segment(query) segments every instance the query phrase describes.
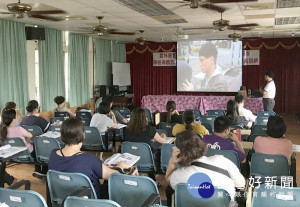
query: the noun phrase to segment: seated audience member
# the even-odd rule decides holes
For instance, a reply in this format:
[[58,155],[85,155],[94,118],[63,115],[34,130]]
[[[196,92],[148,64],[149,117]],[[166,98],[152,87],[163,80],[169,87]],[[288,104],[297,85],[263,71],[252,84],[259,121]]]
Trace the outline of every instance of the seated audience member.
[[[1,130],[1,134],[2,142],[6,140],[7,138],[11,138],[18,137],[24,140],[24,142],[27,146],[27,148],[32,157],[34,158],[36,157],[33,145],[30,143],[32,136],[33,135],[20,126],[15,127],[14,125],[16,121],[16,111],[13,109],[4,109],[2,114],[2,118],[4,126]],[[35,165],[35,170],[32,175],[37,178],[43,178],[47,172],[47,168],[46,166],[44,167],[43,165],[42,170],[40,165]]]
[[[99,179],[107,180],[112,173],[117,173],[117,171],[110,168],[106,166],[95,156],[91,154],[84,153],[80,151],[82,145],[84,141],[84,126],[81,120],[76,118],[71,118],[64,121],[61,128],[61,138],[65,145],[64,149],[58,150],[53,150],[51,153],[48,164],[50,170],[55,170],[63,172],[71,172],[82,173],[89,177],[95,189],[98,198],[108,198],[107,189],[104,188],[108,187],[100,184]],[[118,163],[117,167],[122,168],[127,167],[127,165],[121,162],[122,163]]]
[[202,125],[199,123],[195,121],[195,117],[193,111],[191,110],[186,110],[183,114],[183,116],[182,116],[184,124],[176,124],[173,128],[172,133],[175,137],[176,135],[176,134],[183,131],[188,130],[195,132],[201,135],[201,137],[202,137],[207,134],[209,134],[208,130]]
[[[242,164],[246,162],[245,152],[240,142],[234,133],[230,132],[230,120],[225,116],[220,116],[215,119],[214,124],[214,134],[210,135],[205,135],[202,141],[206,143],[208,148],[220,150],[232,150],[236,152],[238,154],[239,160]],[[228,137],[236,144],[234,145],[230,140],[226,139],[224,139]]]
[[57,105],[57,107],[52,110],[53,116],[55,116],[55,112],[67,112],[71,115],[70,116],[74,117],[77,115],[73,113],[68,109],[64,107],[65,103],[65,98],[62,96],[58,96],[54,98],[54,101]]
[[229,124],[232,125],[239,125],[243,128],[251,128],[252,124],[252,122],[248,122],[243,116],[239,116],[238,111],[238,106],[236,101],[234,100],[229,100],[227,103],[227,110],[226,115],[229,119],[231,123]]
[[[21,121],[23,117],[22,111],[19,109],[17,109],[16,104],[15,102],[8,102],[5,104],[5,108],[8,109],[13,109],[15,110],[17,115],[16,114],[16,119],[17,119],[15,123],[15,126],[20,126],[21,122]],[[1,113],[1,117],[2,115],[3,110]],[[0,123],[1,125],[1,120]]]
[[240,116],[244,116],[247,121],[252,122],[252,124],[254,123],[257,117],[249,110],[244,108],[244,102],[245,104],[244,96],[240,94],[239,94],[235,96],[235,100],[238,104],[238,113]]
[[[116,119],[118,123],[127,124],[128,122],[121,114],[120,112],[116,110],[112,110],[113,114],[114,114]],[[102,98],[102,102],[105,102],[109,104],[110,108],[111,108],[113,104],[113,100],[112,96],[108,95],[107,95]]]
[[21,125],[25,125],[32,126],[32,125],[39,126],[42,130],[44,132],[48,131],[50,123],[44,119],[45,118],[39,117],[39,105],[37,101],[36,100],[32,100],[30,101],[29,101],[27,106],[26,109],[28,113],[27,116],[23,117],[22,122],[21,120]]
[[[115,128],[117,124],[116,121],[115,115],[114,114],[110,109],[110,108],[109,104],[105,102],[101,102],[98,108],[98,113],[95,113],[92,117],[90,124],[91,127],[96,127],[99,131],[101,135],[104,135],[106,131],[110,128]],[[112,119],[108,117],[109,114],[112,118]]]
[[259,136],[255,138],[253,148],[256,152],[267,154],[278,154],[285,155],[288,160],[290,164],[291,162],[291,158],[293,151],[293,145],[291,141],[287,139],[284,138],[284,134],[286,133],[286,125],[284,122],[283,118],[279,116],[270,116],[268,120],[267,127],[267,133],[268,137],[263,137]]
[[156,142],[163,144],[164,144],[166,135],[163,132],[162,136],[159,135],[154,128],[149,125],[148,124],[146,113],[144,109],[138,107],[133,110],[130,115],[130,120],[128,124],[128,128],[125,129],[124,134],[124,139],[131,142],[144,142],[148,144],[152,147],[153,142],[153,138]]
[[[209,157],[205,157],[206,149],[206,144],[198,137],[196,133],[188,130],[177,134],[175,142],[175,147],[173,147],[173,152],[168,165],[167,171],[165,176],[167,181],[170,183],[171,187],[175,190],[177,184],[182,183],[186,183],[191,176],[196,173],[204,173],[209,176],[212,182],[213,186],[222,189],[226,190],[229,194],[232,200],[234,200],[235,192],[235,187],[239,188],[243,188],[245,185],[245,180],[243,176],[239,171],[236,165],[228,159],[221,155],[216,155]],[[230,177],[227,176],[219,172],[203,167],[195,166],[199,162],[214,166],[222,169],[223,170],[227,171]],[[178,164],[183,167],[177,169],[176,164]]]
[[176,103],[173,101],[168,101],[166,106],[167,114],[167,118],[166,123],[176,123],[183,124],[182,115],[180,115],[176,108]]

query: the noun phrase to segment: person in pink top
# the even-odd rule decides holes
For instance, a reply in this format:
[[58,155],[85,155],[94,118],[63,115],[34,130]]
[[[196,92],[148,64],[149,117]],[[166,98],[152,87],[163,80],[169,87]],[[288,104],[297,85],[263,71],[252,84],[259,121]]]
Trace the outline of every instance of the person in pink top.
[[280,154],[286,156],[289,162],[290,165],[291,162],[291,156],[293,152],[293,145],[291,141],[283,137],[286,132],[286,128],[287,128],[282,117],[278,116],[270,116],[268,120],[267,127],[267,133],[268,137],[263,137],[259,136],[255,138],[253,148],[255,152],[267,154]]
[[[27,146],[27,148],[32,157],[34,158],[36,157],[33,145],[30,142],[32,136],[33,135],[20,126],[15,126],[15,122],[17,121],[16,116],[16,111],[13,109],[4,108],[2,115],[2,121],[4,125],[4,126],[1,130],[1,136],[2,142],[6,140],[7,138],[11,138],[18,137],[24,140],[24,142]],[[42,169],[40,165],[35,165],[35,171],[33,172],[33,176],[39,178],[43,178],[48,170],[47,167],[42,166]]]

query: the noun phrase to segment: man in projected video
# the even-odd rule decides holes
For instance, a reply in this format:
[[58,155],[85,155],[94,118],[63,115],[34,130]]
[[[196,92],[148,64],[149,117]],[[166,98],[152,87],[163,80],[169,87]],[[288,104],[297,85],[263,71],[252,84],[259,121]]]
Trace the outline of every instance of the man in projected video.
[[193,78],[192,83],[189,83],[187,80],[186,83],[183,83],[183,88],[187,91],[227,91],[228,86],[227,85],[225,78],[222,72],[222,69],[216,64],[218,53],[216,46],[212,43],[210,42],[205,44],[200,48],[199,53],[200,65],[202,74],[196,74]]

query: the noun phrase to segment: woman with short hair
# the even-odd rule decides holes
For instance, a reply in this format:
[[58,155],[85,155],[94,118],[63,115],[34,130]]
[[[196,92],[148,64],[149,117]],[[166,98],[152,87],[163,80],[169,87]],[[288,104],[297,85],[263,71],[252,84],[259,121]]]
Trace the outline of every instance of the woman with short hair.
[[54,115],[55,117],[55,112],[67,112],[73,117],[74,117],[77,115],[73,113],[68,109],[64,107],[65,105],[65,97],[61,96],[56,96],[54,99],[54,101],[57,105],[57,107],[52,110],[53,117]]
[[182,117],[179,113],[176,108],[176,103],[173,101],[168,101],[166,106],[167,114],[167,118],[166,123],[178,123],[182,124],[182,122],[183,124]]
[[[106,186],[102,186],[98,180],[101,179],[108,180],[109,176],[113,173],[119,172],[110,168],[103,164],[101,160],[92,154],[84,153],[80,150],[84,141],[84,126],[81,120],[76,118],[71,118],[64,121],[61,127],[61,140],[65,143],[65,147],[60,150],[53,150],[50,155],[48,165],[50,170],[55,170],[63,172],[73,172],[82,173],[89,177],[93,185],[96,192],[98,198],[108,198]],[[122,162],[117,165],[121,170],[128,166]]]

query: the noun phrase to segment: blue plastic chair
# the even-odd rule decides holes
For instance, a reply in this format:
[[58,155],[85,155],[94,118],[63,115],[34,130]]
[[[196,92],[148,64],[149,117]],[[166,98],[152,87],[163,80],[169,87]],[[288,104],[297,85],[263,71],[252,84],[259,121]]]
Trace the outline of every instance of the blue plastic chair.
[[114,109],[117,110],[125,119],[130,117],[130,110],[127,108],[118,108]]
[[137,167],[139,172],[155,172],[156,170],[152,153],[150,146],[146,143],[142,142],[131,142],[125,141],[127,142],[123,142],[121,148],[121,153],[125,153],[125,152],[138,156],[140,156],[140,159],[136,164]]
[[141,206],[147,199],[152,193],[159,194],[159,192],[156,184],[151,178],[143,176],[136,176],[121,174],[117,174],[115,173],[110,176],[108,180],[109,198],[114,201],[118,203],[123,207]]
[[92,127],[86,126],[84,128],[85,135],[85,139],[82,146],[82,150],[95,151],[105,151],[107,150],[103,142],[102,136],[100,134],[97,128],[96,127]]
[[263,136],[267,136],[267,126],[265,125],[255,125],[252,127],[251,134],[251,135],[254,134]]
[[53,116],[57,117],[61,117],[70,118],[70,114],[67,112],[55,112],[55,115]]
[[33,125],[29,126],[27,125],[23,125],[22,127],[32,134],[32,139],[33,139],[38,136],[42,135],[44,133],[42,129],[38,126]]
[[267,187],[265,184],[261,184],[259,188],[255,188],[254,190],[252,203],[252,207],[261,207],[265,206],[280,207],[299,207],[300,205],[300,199],[299,201],[300,195],[300,188],[294,187],[292,189],[282,188],[282,190],[280,186],[276,186],[276,188],[275,189],[273,185],[272,188]]
[[28,190],[16,190],[4,188],[0,188],[0,203],[5,203],[7,206],[12,207],[47,207],[47,205],[45,199],[38,193],[34,191]]
[[167,135],[167,132],[165,130],[161,129],[156,129],[156,132],[160,135],[164,134],[163,133]]
[[201,111],[198,109],[189,109],[193,111],[195,118],[195,120],[200,120],[202,115]]
[[50,125],[49,130],[52,131],[56,132],[60,132],[61,128],[61,125]]
[[172,148],[176,145],[172,144],[163,144],[162,148],[161,149],[161,169],[163,173],[167,173],[166,172],[170,158],[171,158],[173,149]]
[[208,198],[198,198],[194,197],[188,192],[187,187],[185,183],[179,183],[181,184],[177,184],[175,191],[175,206],[178,207],[190,207],[203,206],[207,207],[211,206],[222,207],[228,207],[231,199],[227,192],[227,191],[221,189],[215,188],[215,191],[212,197]]
[[268,122],[268,118],[270,117],[257,117],[254,123],[254,125],[265,125],[266,126]]
[[273,111],[259,111],[257,115],[257,118],[261,117],[265,117],[274,116],[277,114]]
[[206,116],[207,115],[213,116],[212,115],[217,117],[222,116],[226,115],[224,114],[226,113],[222,110],[207,110],[206,112]]
[[77,111],[76,113],[76,117],[80,118],[84,124],[84,126],[89,126],[90,124],[90,122],[92,118],[92,116],[90,112]]
[[153,123],[152,119],[153,121],[152,116],[152,115],[149,109],[145,108],[142,109],[144,109],[148,120],[148,124],[150,125]]
[[43,136],[39,136],[34,140],[34,144],[36,157],[36,161],[42,164],[46,164],[48,163],[51,152],[55,149],[61,149],[59,142],[54,138],[45,137]]
[[210,123],[206,123],[202,122],[201,125],[203,125],[209,132],[211,135],[213,132],[212,127]]
[[[28,150],[24,150],[21,154],[13,158],[12,159],[13,162],[20,163],[33,163],[34,161],[33,157],[30,154]],[[10,144],[11,146],[18,147],[26,147],[27,149],[27,145],[23,139],[18,137],[14,137],[16,138],[6,138],[6,139],[3,143],[3,145]]]
[[201,125],[202,123],[205,127],[206,126],[205,123],[209,124],[211,126],[211,130],[213,130],[209,133],[213,133],[214,131],[214,122],[216,118],[216,116],[214,115],[205,115],[201,116]]
[[[288,161],[286,157],[282,155],[273,155],[258,153],[254,153],[251,158],[250,175],[250,176],[261,177],[267,177],[278,176],[276,177],[285,176],[289,176],[289,166]],[[280,177],[279,180],[280,182]]]
[[159,125],[159,129],[162,129],[166,131],[167,133],[167,137],[171,137],[173,136],[172,132],[173,128],[177,123],[171,123],[167,124],[166,122],[160,122]]
[[47,174],[47,181],[50,195],[51,201],[53,207],[58,206],[63,206],[63,201],[70,195],[78,190],[83,186],[85,186],[91,188],[91,193],[90,198],[95,199],[97,198],[94,188],[89,178],[85,175],[81,173],[71,173],[61,172],[53,170],[49,170]]
[[68,196],[70,197],[67,197],[64,203],[64,207],[121,207],[119,204],[113,201],[104,199],[87,199],[79,197],[72,196]]
[[221,150],[211,149],[209,148],[206,153],[206,156],[210,157],[211,156],[218,155],[222,155],[226,158],[230,160],[240,169],[240,162],[238,156],[236,152],[232,150]]

